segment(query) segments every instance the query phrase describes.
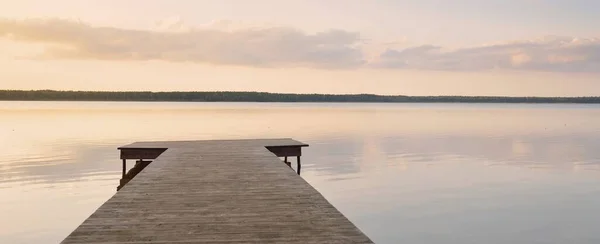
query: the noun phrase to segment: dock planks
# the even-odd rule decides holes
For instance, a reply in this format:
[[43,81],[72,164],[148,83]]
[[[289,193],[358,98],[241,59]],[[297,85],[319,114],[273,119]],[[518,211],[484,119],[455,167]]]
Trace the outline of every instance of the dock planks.
[[62,242],[66,244],[79,243],[372,243],[370,239],[359,230],[318,192],[265,147],[296,146],[302,147],[308,145],[289,139],[149,142],[132,143],[119,149],[168,148],[95,212]]

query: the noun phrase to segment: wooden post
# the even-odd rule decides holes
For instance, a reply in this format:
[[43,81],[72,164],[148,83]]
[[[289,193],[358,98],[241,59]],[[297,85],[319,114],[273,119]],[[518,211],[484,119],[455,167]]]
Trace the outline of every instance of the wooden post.
[[301,169],[301,165],[300,156],[297,156],[297,174],[300,175]]
[[122,159],[122,179],[124,179],[126,174],[126,159]]
[[290,167],[291,169],[291,162],[288,162],[288,158],[286,155],[284,158],[284,163]]

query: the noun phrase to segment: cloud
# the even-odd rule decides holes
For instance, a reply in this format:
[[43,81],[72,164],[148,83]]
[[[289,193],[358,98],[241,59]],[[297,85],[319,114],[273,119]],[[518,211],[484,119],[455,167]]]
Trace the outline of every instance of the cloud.
[[[564,72],[585,72],[600,73],[600,38],[549,37],[533,40],[507,42],[490,45],[452,49],[430,44],[401,49],[387,43],[367,42],[359,33],[342,30],[332,30],[316,33],[307,33],[294,28],[284,27],[252,26],[230,21],[217,21],[200,28],[188,27],[178,16],[157,22],[157,30],[135,30],[112,27],[99,27],[77,21],[58,19],[34,19],[22,20],[0,19],[0,37],[27,43],[44,44],[45,49],[40,57],[48,59],[107,60],[160,60],[174,62],[190,62],[220,65],[236,65],[256,67],[302,67],[332,69],[359,68],[363,67],[374,68],[461,71],[513,70]],[[380,48],[373,53],[372,45],[383,45],[384,51]]]
[[537,40],[525,41],[520,41],[491,45],[448,50],[438,46],[428,45],[406,48],[401,50],[389,49],[382,53],[373,65],[378,67],[412,69],[466,71],[476,71],[498,69],[567,72],[589,72],[600,73],[600,39],[595,38],[585,39],[562,37],[551,37]]
[[[97,27],[84,23],[60,19],[42,19],[16,20],[0,19],[0,37],[4,36],[17,41],[50,44],[41,57],[51,59],[136,60],[160,60],[176,62],[191,62],[215,64],[272,67],[348,68],[361,66],[364,62],[362,53],[357,46],[361,41],[359,33],[336,30],[332,30],[313,34],[309,34],[293,28],[280,27],[239,29],[228,31],[211,28],[197,29],[187,29],[180,31],[166,31],[134,30],[109,27]],[[183,25],[176,19],[166,25],[171,29]]]

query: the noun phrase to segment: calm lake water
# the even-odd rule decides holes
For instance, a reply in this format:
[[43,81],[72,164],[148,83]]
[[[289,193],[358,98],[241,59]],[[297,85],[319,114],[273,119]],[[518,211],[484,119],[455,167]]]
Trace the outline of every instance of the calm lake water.
[[114,193],[120,177],[120,162],[116,147],[136,141],[291,137],[310,144],[304,151],[302,176],[318,190],[335,206],[377,243],[474,243],[600,243],[600,113],[600,105],[494,105],[472,104],[275,104],[253,103],[127,103],[105,102],[0,102],[0,243],[58,243]]

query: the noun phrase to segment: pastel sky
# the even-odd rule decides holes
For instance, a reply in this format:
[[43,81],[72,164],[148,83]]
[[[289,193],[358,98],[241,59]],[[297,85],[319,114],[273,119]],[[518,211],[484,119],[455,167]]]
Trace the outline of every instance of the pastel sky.
[[365,93],[421,95],[583,96],[600,95],[600,0],[372,0],[53,0],[0,0],[0,89],[121,90],[184,91],[233,90],[305,93]]

